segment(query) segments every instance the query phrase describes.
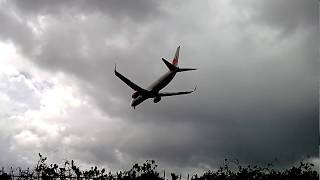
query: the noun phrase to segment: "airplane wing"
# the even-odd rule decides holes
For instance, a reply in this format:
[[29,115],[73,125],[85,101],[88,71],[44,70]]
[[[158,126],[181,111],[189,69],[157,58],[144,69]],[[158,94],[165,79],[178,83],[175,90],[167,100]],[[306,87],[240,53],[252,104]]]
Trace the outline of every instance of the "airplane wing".
[[196,89],[196,86],[195,89],[191,91],[187,91],[175,92],[166,92],[158,93],[158,95],[162,96],[160,97],[166,96],[170,96],[181,95],[193,93]]
[[134,90],[142,93],[145,93],[150,92],[146,90],[137,85],[131,81],[121,74],[116,70],[116,66],[115,65],[115,69],[114,71],[116,76],[120,79],[130,87]]

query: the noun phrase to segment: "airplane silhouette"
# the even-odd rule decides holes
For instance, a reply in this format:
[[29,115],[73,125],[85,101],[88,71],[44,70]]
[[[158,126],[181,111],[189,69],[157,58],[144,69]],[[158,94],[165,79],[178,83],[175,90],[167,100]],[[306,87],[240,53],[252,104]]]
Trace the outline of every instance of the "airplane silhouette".
[[170,92],[160,92],[161,88],[162,89],[171,82],[171,81],[175,76],[177,72],[181,72],[195,70],[197,69],[192,68],[179,68],[178,65],[180,46],[179,46],[176,51],[174,58],[171,63],[166,60],[163,57],[162,60],[168,68],[170,70],[162,76],[156,81],[146,89],[142,88],[131,81],[118,72],[115,64],[115,70],[114,68],[115,75],[135,91],[132,95],[132,99],[131,106],[135,109],[136,106],[140,104],[144,101],[149,98],[153,98],[154,103],[158,103],[161,99],[161,97],[188,94],[193,92],[196,90],[196,86],[192,91]]

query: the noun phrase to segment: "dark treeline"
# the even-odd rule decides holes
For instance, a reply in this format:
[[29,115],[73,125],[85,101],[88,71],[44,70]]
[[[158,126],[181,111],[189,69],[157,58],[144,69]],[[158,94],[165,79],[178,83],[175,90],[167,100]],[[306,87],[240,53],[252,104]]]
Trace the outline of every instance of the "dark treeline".
[[[148,160],[142,164],[134,164],[130,170],[124,171],[119,171],[114,173],[108,172],[103,168],[99,168],[96,166],[86,170],[81,170],[73,161],[65,161],[62,166],[55,164],[47,164],[46,162],[47,158],[42,156],[39,152],[39,159],[36,166],[32,169],[23,170],[20,168],[11,168],[6,171],[3,167],[0,173],[0,180],[19,179],[42,179],[46,180],[53,179],[74,179],[121,180],[168,180],[166,179],[178,180],[182,177],[172,172],[168,178],[164,174],[161,175],[157,170],[157,166],[154,160]],[[306,163],[302,162],[298,165],[293,167],[281,170],[276,170],[270,163],[266,167],[252,166],[241,166],[238,162],[234,163],[232,169],[229,162],[226,158],[225,165],[214,171],[208,171],[201,175],[194,174],[184,179],[191,180],[269,180],[273,179],[278,180],[318,180],[319,176],[318,172],[314,170],[314,165],[311,163]]]

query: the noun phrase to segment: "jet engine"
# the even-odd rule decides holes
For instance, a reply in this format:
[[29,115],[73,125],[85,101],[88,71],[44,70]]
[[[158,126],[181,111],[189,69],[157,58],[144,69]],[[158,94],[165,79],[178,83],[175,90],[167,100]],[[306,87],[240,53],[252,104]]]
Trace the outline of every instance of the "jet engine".
[[155,97],[153,101],[154,103],[158,103],[161,99],[160,95],[159,97],[158,95],[157,97]]
[[140,95],[138,94],[140,93],[136,92],[132,94],[132,98],[134,99],[138,97]]

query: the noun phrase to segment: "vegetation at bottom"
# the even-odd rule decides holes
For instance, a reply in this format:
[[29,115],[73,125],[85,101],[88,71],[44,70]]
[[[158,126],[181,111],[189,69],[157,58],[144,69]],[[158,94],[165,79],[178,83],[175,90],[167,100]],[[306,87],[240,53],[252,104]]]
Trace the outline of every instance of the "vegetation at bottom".
[[37,179],[50,180],[61,179],[59,180],[74,179],[121,180],[165,180],[169,179],[176,180],[184,179],[193,180],[274,180],[319,180],[319,173],[314,169],[314,165],[311,163],[300,162],[300,164],[286,169],[275,169],[271,163],[264,167],[256,166],[241,166],[238,161],[234,162],[226,159],[224,165],[214,171],[210,170],[200,175],[196,174],[183,178],[179,175],[172,173],[167,178],[165,174],[160,174],[157,170],[157,166],[154,160],[148,160],[142,164],[135,163],[128,171],[108,172],[103,168],[99,168],[96,166],[86,170],[82,170],[75,164],[73,160],[64,162],[62,166],[55,164],[47,164],[47,158],[42,156],[39,152],[39,159],[36,166],[32,169],[29,168],[25,170],[11,167],[6,171],[4,167],[0,171],[0,180],[19,179]]

